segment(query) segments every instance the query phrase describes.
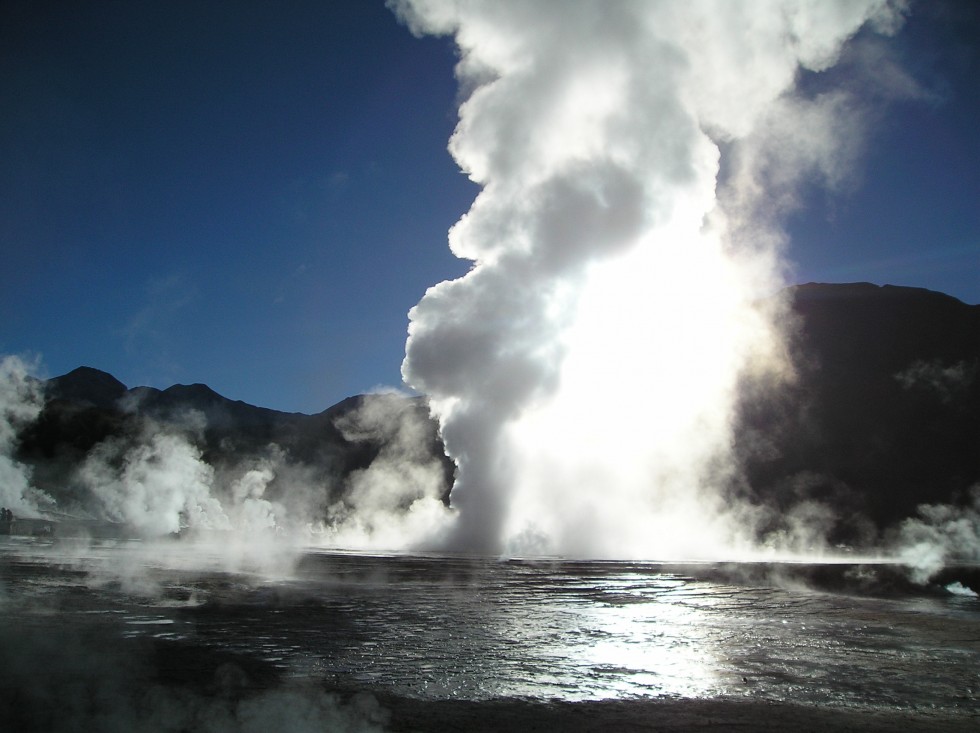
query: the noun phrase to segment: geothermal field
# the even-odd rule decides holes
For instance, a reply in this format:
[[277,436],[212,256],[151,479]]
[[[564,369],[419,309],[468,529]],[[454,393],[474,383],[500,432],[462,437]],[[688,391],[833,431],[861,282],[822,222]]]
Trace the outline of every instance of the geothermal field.
[[0,11],[0,131],[0,731],[168,731],[975,731],[980,729],[980,184],[978,172],[980,8],[951,0],[431,0],[268,3],[2,3]]

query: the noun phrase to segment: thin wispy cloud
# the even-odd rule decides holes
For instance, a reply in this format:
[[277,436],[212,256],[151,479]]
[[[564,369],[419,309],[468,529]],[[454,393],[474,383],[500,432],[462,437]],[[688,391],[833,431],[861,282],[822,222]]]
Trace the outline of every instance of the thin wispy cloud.
[[154,371],[164,375],[174,375],[180,372],[180,366],[173,354],[172,345],[179,340],[179,334],[188,319],[193,317],[192,306],[199,298],[199,291],[196,285],[182,274],[176,273],[165,277],[149,279],[144,287],[142,301],[138,308],[127,318],[119,331],[125,350],[129,353],[141,352],[147,356],[145,363],[152,364]]

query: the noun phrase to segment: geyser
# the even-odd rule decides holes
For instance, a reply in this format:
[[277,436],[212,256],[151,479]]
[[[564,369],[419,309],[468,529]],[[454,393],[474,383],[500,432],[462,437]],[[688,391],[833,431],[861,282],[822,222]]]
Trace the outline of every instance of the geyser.
[[[828,70],[858,31],[890,33],[902,22],[901,4],[878,0],[732,2],[567,2],[392,0],[389,4],[415,34],[453,35],[459,50],[458,78],[465,97],[449,148],[462,170],[483,188],[470,209],[449,232],[450,248],[474,265],[465,277],[433,286],[411,311],[403,375],[408,384],[427,395],[458,473],[450,501],[457,512],[451,545],[469,551],[658,558],[732,557],[753,551],[760,509],[728,499],[723,489],[738,472],[729,451],[737,381],[748,370],[779,369],[781,348],[773,316],[752,306],[781,283],[779,216],[793,207],[795,186],[804,178],[835,183],[859,140],[861,104],[851,104],[853,89],[803,95],[793,90],[800,74]],[[786,536],[787,549],[813,538]]]

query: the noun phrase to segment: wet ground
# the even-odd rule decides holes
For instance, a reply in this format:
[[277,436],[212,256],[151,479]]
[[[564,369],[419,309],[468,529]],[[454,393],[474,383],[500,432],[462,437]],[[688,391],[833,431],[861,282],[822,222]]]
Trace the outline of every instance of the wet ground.
[[[946,583],[976,584],[976,569],[960,568],[931,588],[913,587],[895,565],[778,565],[528,562],[468,558],[379,556],[309,552],[273,573],[227,568],[219,548],[172,544],[162,548],[129,541],[88,545],[23,539],[0,544],[0,606],[4,613],[1,689],[9,709],[25,729],[69,729],[63,721],[103,721],[156,730],[244,730],[265,720],[306,712],[283,729],[493,730],[534,725],[572,730],[699,729],[715,720],[733,725],[844,729],[975,729],[980,723],[980,600],[942,589]],[[70,716],[48,711],[52,699]]]

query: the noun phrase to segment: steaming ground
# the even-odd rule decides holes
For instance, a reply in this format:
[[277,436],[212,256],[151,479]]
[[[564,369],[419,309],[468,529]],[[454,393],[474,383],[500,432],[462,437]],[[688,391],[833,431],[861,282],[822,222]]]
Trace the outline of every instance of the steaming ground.
[[0,504],[17,518],[1,526],[2,532],[26,537],[50,531],[61,538],[141,540],[168,556],[174,536],[207,547],[206,557],[217,551],[229,570],[288,568],[299,548],[314,545],[352,549],[406,551],[436,543],[452,517],[444,501],[444,467],[429,447],[429,426],[407,398],[395,393],[374,394],[336,420],[336,427],[351,444],[370,440],[381,445],[371,463],[346,475],[319,475],[272,442],[255,455],[243,454],[234,461],[213,465],[205,461],[201,447],[208,419],[193,409],[165,422],[142,415],[131,424],[138,426],[102,440],[85,453],[53,497],[34,487],[32,467],[16,460],[19,435],[40,417],[46,397],[34,373],[39,367],[15,356],[0,357]]

